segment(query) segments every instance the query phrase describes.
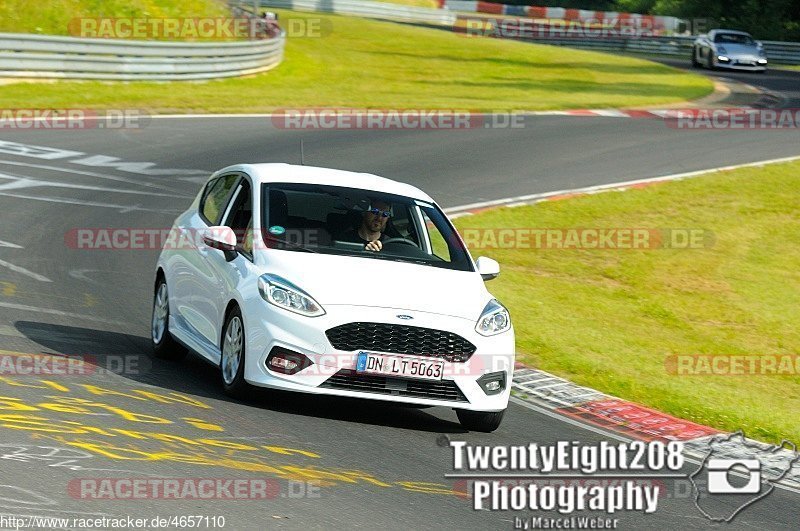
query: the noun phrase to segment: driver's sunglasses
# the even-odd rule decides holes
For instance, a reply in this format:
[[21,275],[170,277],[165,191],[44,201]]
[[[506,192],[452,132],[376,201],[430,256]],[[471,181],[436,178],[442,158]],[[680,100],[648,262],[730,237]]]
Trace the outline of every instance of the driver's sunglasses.
[[386,210],[386,211],[378,209],[379,208],[370,208],[370,209],[366,211],[376,216],[383,216],[381,217],[387,218],[391,217],[391,211]]

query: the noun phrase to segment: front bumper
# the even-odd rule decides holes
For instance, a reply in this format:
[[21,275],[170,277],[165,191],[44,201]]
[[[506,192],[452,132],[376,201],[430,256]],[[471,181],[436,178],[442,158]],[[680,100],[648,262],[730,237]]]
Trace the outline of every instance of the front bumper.
[[[730,70],[749,71],[765,71],[768,64],[764,58],[758,57],[729,57],[728,61],[715,60],[715,66],[718,68]],[[763,60],[766,62],[760,63],[759,61]]]
[[[495,336],[485,337],[474,331],[475,322],[467,319],[401,309],[338,305],[324,305],[327,312],[324,316],[310,318],[292,313],[255,300],[253,306],[244,312],[247,343],[245,378],[249,383],[258,386],[308,393],[361,398],[416,405],[439,406],[477,411],[500,411],[507,407],[513,370],[515,346],[513,329]],[[335,349],[326,338],[325,331],[336,326],[353,322],[373,322],[393,324],[412,324],[418,327],[444,330],[460,335],[477,347],[467,362],[458,363],[445,361],[442,382],[405,378],[365,376],[354,372],[358,351],[344,351]],[[314,363],[293,375],[282,374],[267,367],[267,358],[274,347],[281,347],[304,355]],[[477,381],[482,375],[505,371],[505,388],[496,394],[487,394]],[[413,321],[398,321],[398,313],[413,316]]]

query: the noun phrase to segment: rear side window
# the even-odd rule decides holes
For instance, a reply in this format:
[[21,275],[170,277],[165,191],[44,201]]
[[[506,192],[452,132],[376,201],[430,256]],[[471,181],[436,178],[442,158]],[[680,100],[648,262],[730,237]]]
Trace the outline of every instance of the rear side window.
[[232,189],[238,178],[236,175],[227,175],[216,179],[207,185],[200,207],[200,212],[205,221],[212,225],[217,223],[222,212],[225,208],[227,201]]

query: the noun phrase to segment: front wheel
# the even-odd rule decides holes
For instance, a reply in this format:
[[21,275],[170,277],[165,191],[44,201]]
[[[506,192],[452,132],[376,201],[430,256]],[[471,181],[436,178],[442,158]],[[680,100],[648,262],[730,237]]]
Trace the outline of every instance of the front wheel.
[[458,409],[456,411],[459,421],[464,428],[471,431],[476,431],[488,433],[496,430],[500,425],[504,416],[505,410],[497,412],[480,412]]
[[701,65],[699,61],[697,59],[697,48],[693,47],[692,51],[692,55],[691,62],[693,68],[699,68]]
[[159,276],[156,285],[153,302],[153,306],[151,322],[151,339],[153,354],[156,358],[172,360],[181,360],[187,353],[186,349],[175,341],[169,331],[169,301],[168,288],[165,280],[163,276]]
[[243,398],[249,388],[244,378],[245,354],[245,334],[241,310],[236,306],[229,314],[224,326],[221,343],[221,355],[220,366],[223,388],[227,395],[237,398]]

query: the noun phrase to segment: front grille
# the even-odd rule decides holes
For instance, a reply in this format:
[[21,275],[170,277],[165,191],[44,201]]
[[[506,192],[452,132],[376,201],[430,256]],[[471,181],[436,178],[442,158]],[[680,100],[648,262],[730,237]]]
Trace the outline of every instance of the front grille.
[[320,387],[406,397],[423,398],[457,402],[468,402],[465,396],[454,382],[449,380],[434,381],[418,380],[363,374],[347,369],[342,369],[323,383]]
[[450,362],[466,362],[477,349],[474,345],[459,335],[445,331],[412,326],[381,323],[356,322],[341,325],[327,330],[326,335],[334,348],[347,351],[364,350],[379,352],[426,356],[442,358]]

